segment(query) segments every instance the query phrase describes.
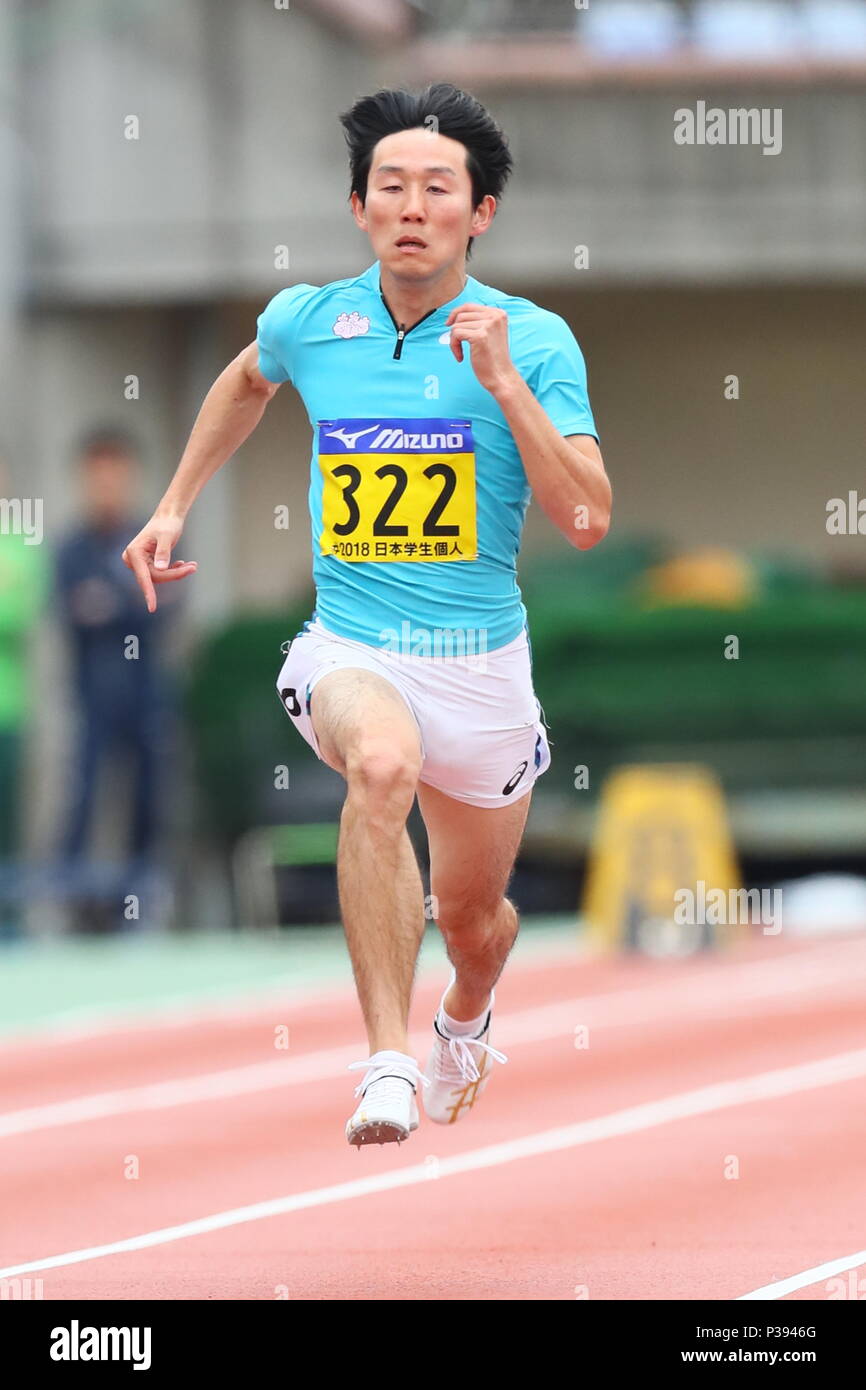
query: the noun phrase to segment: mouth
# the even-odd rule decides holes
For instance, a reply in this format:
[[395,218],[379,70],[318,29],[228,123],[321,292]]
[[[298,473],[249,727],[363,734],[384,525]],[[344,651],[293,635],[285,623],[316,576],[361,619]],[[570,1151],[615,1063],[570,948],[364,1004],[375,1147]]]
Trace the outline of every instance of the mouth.
[[410,236],[403,236],[395,244],[398,249],[402,249],[408,251],[419,251],[427,248],[427,244],[419,238]]

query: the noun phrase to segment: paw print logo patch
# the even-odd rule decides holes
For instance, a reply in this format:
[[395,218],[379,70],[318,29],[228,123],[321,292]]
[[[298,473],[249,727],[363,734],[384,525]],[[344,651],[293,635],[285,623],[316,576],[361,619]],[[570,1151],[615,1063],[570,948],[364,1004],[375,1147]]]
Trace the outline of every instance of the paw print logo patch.
[[366,334],[370,326],[370,319],[366,316],[361,317],[356,310],[350,314],[342,313],[337,317],[333,326],[333,332],[336,336],[346,339]]

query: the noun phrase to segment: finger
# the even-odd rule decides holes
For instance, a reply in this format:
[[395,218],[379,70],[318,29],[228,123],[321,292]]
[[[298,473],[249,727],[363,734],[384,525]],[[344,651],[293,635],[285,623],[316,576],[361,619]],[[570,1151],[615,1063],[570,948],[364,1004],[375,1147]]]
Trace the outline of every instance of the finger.
[[154,573],[152,579],[154,584],[160,584],[184,578],[197,571],[197,562],[188,562],[176,561],[167,569]]
[[452,329],[456,327],[475,326],[485,326],[489,329],[494,328],[499,321],[488,314],[480,312],[475,312],[462,315],[455,319],[450,326]]
[[156,610],[156,597],[146,557],[133,546],[126,551],[129,557],[127,562],[133,571],[146,600],[147,608],[150,613]]
[[479,333],[479,329],[458,325],[452,332],[451,348],[458,362],[464,361],[463,342],[469,344],[471,353],[471,345],[475,342],[482,341],[484,337],[483,333]]
[[153,564],[156,569],[163,569],[168,568],[171,554],[172,544],[170,537],[165,533],[158,533],[157,540]]
[[451,319],[469,312],[483,312],[491,307],[472,302],[466,302],[452,309],[446,322],[450,322]]
[[459,337],[466,341],[475,340],[481,337],[492,338],[491,325],[485,321],[469,322],[460,322],[452,328],[452,342],[455,335],[459,334]]

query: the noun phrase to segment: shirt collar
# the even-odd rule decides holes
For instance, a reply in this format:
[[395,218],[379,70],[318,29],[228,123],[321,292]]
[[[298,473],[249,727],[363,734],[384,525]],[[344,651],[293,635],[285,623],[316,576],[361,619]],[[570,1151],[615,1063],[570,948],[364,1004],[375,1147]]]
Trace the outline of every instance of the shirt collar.
[[[461,292],[426,316],[427,320],[439,314],[447,315],[454,308],[464,302],[468,302],[478,297],[479,283],[471,276],[467,274],[466,282]],[[387,308],[382,297],[380,277],[381,263],[377,260],[362,276],[363,280],[374,295],[386,319],[391,323]]]

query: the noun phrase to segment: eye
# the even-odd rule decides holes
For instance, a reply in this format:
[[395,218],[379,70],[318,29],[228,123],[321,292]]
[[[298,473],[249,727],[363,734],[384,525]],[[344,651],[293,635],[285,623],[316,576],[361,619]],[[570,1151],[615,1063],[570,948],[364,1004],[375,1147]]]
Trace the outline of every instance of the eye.
[[431,191],[442,193],[448,191],[443,188],[436,186],[430,186]]

